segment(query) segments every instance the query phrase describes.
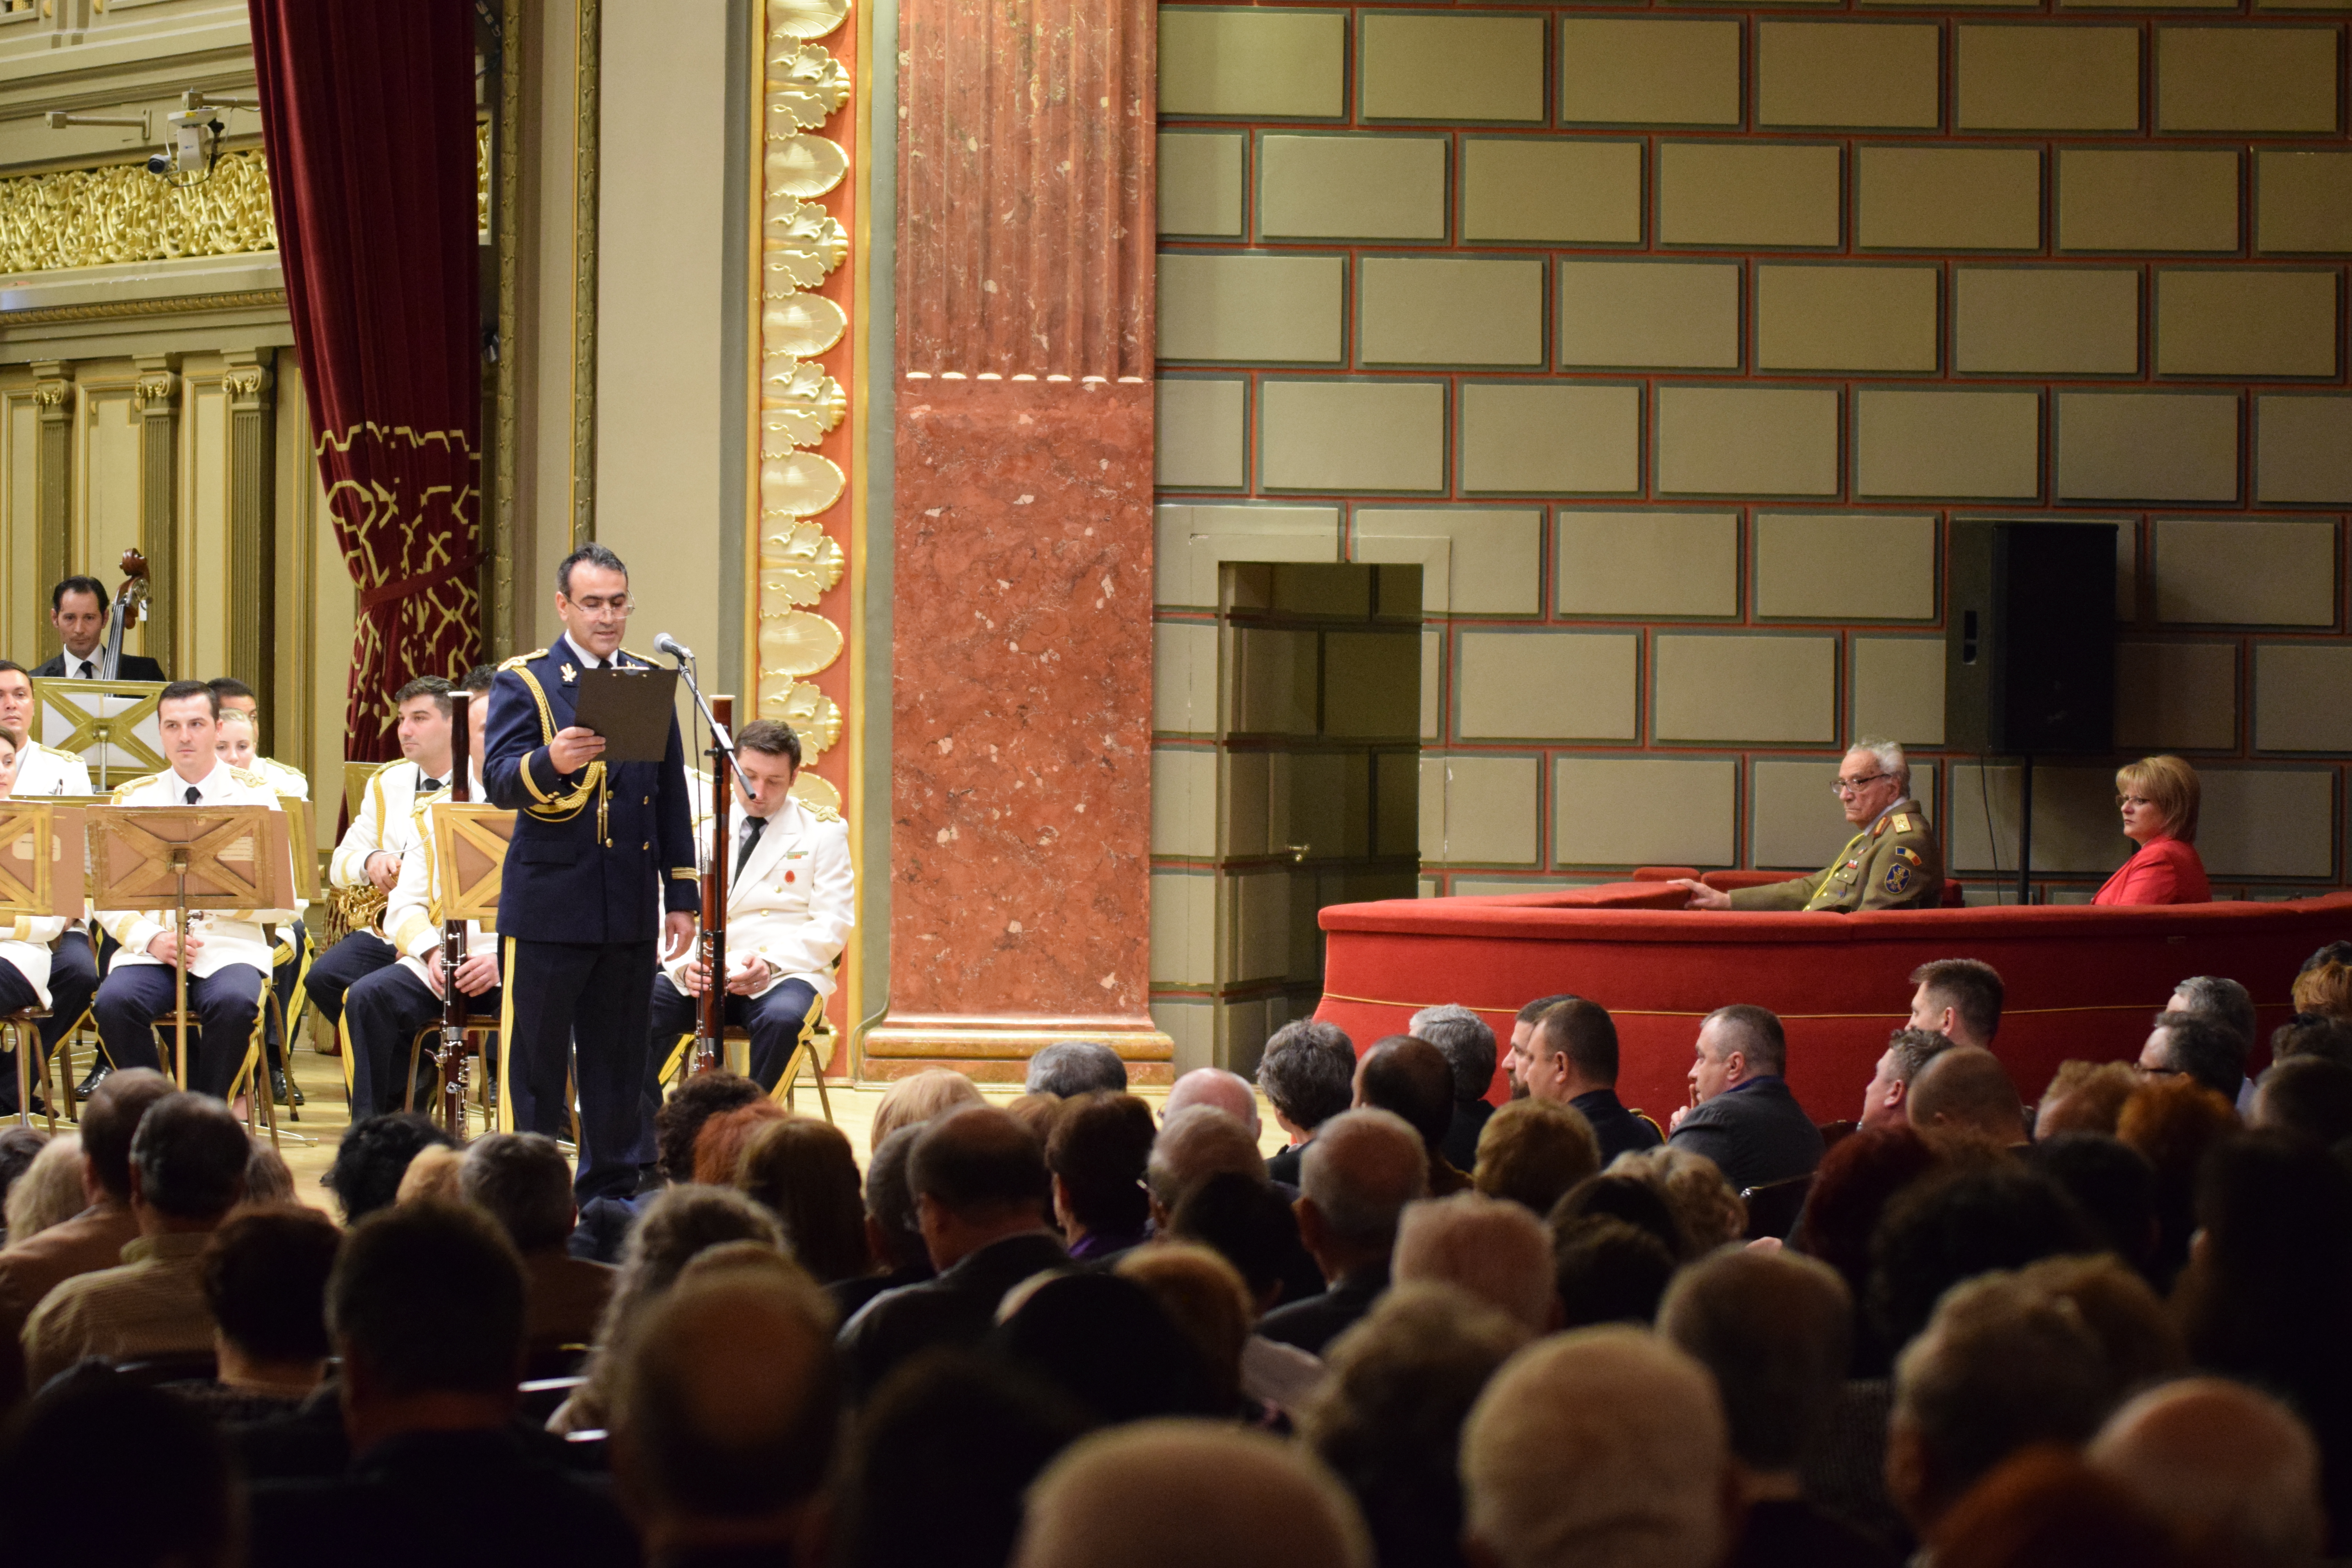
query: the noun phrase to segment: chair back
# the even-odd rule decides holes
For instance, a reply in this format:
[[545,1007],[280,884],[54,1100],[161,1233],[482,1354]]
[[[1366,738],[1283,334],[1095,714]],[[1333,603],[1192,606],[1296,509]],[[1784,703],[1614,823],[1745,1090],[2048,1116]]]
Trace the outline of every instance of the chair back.
[[1803,1175],[1744,1189],[1740,1194],[1748,1208],[1747,1239],[1753,1240],[1768,1237],[1785,1239],[1793,1228],[1815,1178],[1811,1172]]

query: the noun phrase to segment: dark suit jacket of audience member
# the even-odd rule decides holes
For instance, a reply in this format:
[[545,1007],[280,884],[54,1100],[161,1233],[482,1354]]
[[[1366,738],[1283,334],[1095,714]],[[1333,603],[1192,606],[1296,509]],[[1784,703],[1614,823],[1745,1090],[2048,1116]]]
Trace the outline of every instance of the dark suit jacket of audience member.
[[541,1462],[511,1432],[406,1433],[376,1445],[337,1479],[257,1482],[250,1489],[250,1568],[309,1568],[327,1555],[341,1568],[410,1568],[418,1563],[488,1568],[538,1562],[571,1568],[636,1568],[639,1543],[605,1485]]
[[[251,1481],[325,1481],[342,1477],[352,1462],[341,1410],[339,1383],[331,1376],[289,1413],[257,1419],[224,1421],[224,1435],[237,1458],[240,1472]],[[593,1445],[574,1445],[546,1432],[540,1423],[520,1414],[509,1425],[506,1435],[521,1446],[529,1460],[553,1468],[593,1471],[602,1465],[602,1457]]]
[[871,1394],[891,1370],[919,1351],[936,1346],[966,1347],[977,1344],[992,1326],[996,1310],[1006,1293],[1031,1275],[1066,1265],[1066,1256],[1058,1239],[1040,1230],[1004,1238],[971,1253],[932,1279],[878,1294],[843,1327],[839,1339],[853,1399],[861,1400]]
[[1612,1089],[1595,1089],[1571,1099],[1570,1105],[1586,1118],[1598,1141],[1601,1163],[1604,1168],[1620,1153],[1640,1151],[1657,1146],[1663,1140],[1658,1129],[1623,1106]]
[[1264,1337],[1321,1356],[1331,1341],[1363,1317],[1390,1285],[1390,1268],[1386,1262],[1342,1277],[1321,1294],[1276,1309],[1261,1320],[1256,1331]]
[[1890,1548],[1802,1498],[1757,1501],[1750,1505],[1738,1543],[1727,1568],[1897,1568],[1902,1561]]
[[[161,665],[152,658],[126,653],[120,659],[116,679],[122,681],[164,683],[168,679]],[[61,650],[31,672],[33,677],[42,679],[62,678],[66,676],[65,654]],[[93,661],[102,662],[102,647],[91,655]]]
[[1825,1149],[1818,1128],[1779,1076],[1766,1075],[1746,1080],[1687,1112],[1668,1142],[1712,1159],[1735,1191],[1805,1175],[1817,1169]]
[[904,1269],[837,1280],[822,1287],[835,1302],[841,1322],[845,1323],[870,1301],[887,1291],[924,1282],[934,1277],[927,1267],[919,1269]]
[[1478,1138],[1494,1110],[1484,1099],[1455,1102],[1451,1121],[1440,1145],[1444,1156],[1453,1166],[1466,1172],[1475,1168]]
[[1301,1164],[1305,1150],[1312,1141],[1311,1135],[1306,1142],[1284,1149],[1266,1160],[1266,1172],[1270,1182],[1296,1189],[1301,1181]]

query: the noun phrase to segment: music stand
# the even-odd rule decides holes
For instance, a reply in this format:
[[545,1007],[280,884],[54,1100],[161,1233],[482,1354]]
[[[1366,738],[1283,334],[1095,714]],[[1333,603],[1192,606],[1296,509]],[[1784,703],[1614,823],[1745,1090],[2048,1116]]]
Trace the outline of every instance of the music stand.
[[[0,920],[58,918],[79,921],[84,910],[85,851],[83,813],[76,807],[59,807],[47,798],[0,799]],[[20,1125],[31,1124],[32,1058],[39,1033],[19,1025],[15,1038]]]
[[82,756],[100,789],[105,790],[139,776],[162,771],[168,765],[163,754],[157,707],[164,685],[156,682],[70,680],[47,677],[33,680],[35,741],[51,749]]
[[503,864],[517,819],[516,812],[486,804],[453,802],[436,795],[430,802],[436,879],[441,890],[443,921],[478,921],[486,933],[495,933],[497,910],[502,886]]
[[[186,932],[190,910],[259,911],[291,908],[294,884],[287,815],[259,805],[212,806],[93,807],[86,816],[93,880],[90,900],[100,910],[142,910],[158,908],[159,895],[168,898],[179,932]],[[175,1079],[186,1088],[187,953],[184,944],[175,944]]]

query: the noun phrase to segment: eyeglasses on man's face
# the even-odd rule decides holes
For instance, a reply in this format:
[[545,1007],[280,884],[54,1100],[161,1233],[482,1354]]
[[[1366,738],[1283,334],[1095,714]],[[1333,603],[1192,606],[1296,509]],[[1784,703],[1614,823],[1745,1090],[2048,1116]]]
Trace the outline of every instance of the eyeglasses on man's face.
[[1841,798],[1858,793],[1866,787],[1889,776],[1883,772],[1855,778],[1839,777],[1832,786],[1832,794]]

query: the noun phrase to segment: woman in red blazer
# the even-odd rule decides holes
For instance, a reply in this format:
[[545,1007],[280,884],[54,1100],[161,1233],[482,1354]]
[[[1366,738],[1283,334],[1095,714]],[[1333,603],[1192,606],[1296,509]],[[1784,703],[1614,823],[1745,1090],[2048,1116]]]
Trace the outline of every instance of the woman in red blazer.
[[2140,847],[2095,896],[2095,905],[2153,905],[2210,902],[2210,885],[2193,843],[2198,823],[2200,784],[2193,768],[2177,756],[2160,755],[2126,765],[2116,776],[2124,833]]

